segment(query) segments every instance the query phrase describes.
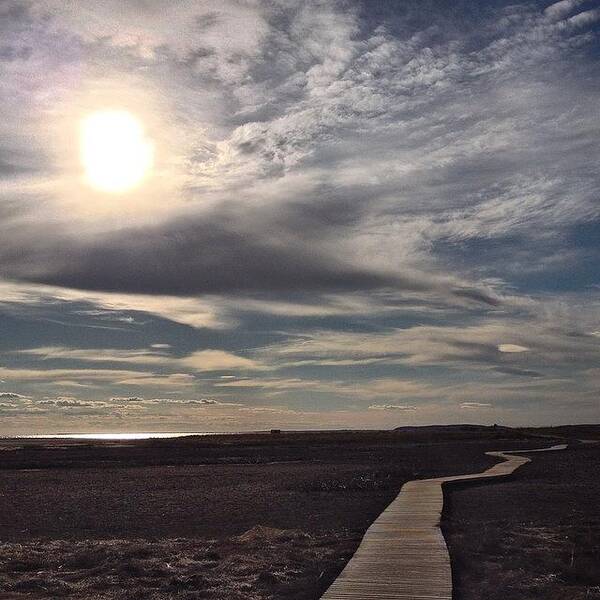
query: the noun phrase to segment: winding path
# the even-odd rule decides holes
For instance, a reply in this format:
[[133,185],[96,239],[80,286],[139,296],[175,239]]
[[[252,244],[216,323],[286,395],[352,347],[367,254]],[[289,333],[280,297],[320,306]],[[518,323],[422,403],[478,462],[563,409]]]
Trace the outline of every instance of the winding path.
[[505,460],[480,473],[409,481],[401,489],[400,493],[372,524],[366,532],[356,552],[339,576],[322,596],[322,600],[452,600],[452,580],[449,554],[439,525],[443,506],[443,484],[452,482],[508,476],[531,459],[513,453],[527,453],[566,449],[566,443],[547,448],[531,450],[492,452],[485,453]]

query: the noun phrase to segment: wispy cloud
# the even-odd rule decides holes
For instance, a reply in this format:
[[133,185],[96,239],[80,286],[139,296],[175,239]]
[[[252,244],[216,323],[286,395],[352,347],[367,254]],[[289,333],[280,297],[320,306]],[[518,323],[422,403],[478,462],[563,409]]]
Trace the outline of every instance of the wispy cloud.
[[409,411],[417,410],[417,406],[407,405],[402,405],[384,404],[382,405],[372,405],[368,407],[371,410],[390,410]]
[[44,360],[79,361],[93,363],[128,363],[140,365],[154,365],[168,367],[174,369],[186,368],[192,371],[216,371],[232,369],[245,370],[265,369],[265,366],[256,361],[221,350],[201,350],[180,358],[163,353],[167,349],[162,346],[158,348],[154,347],[147,349],[134,350],[110,349],[90,349],[55,347],[32,348],[19,351],[20,354],[38,357]]
[[26,399],[27,397],[22,395],[15,392],[0,392],[0,400],[5,401]]
[[464,402],[460,404],[460,408],[463,409],[476,410],[483,409],[487,409],[492,407],[493,406],[489,403],[473,402]]
[[529,351],[529,348],[515,344],[499,344],[497,349],[501,352],[506,353],[518,353],[525,352]]
[[[512,420],[597,419],[599,302],[597,279],[600,220],[598,198],[599,10],[587,0],[496,2],[471,6],[440,3],[426,12],[416,0],[398,7],[386,2],[240,2],[232,0],[163,4],[48,0],[43,3],[7,3],[0,21],[0,179],[0,319],[0,377],[13,397],[0,397],[13,421],[58,412],[67,420],[105,414],[136,425],[181,426],[190,410],[210,424],[256,427],[284,416],[299,426],[318,423],[322,411],[330,423],[382,426],[394,415],[419,422],[459,419],[467,408]],[[77,146],[77,122],[88,113],[116,103],[139,116],[156,145],[156,165],[146,184],[124,196],[101,195],[82,184]]]

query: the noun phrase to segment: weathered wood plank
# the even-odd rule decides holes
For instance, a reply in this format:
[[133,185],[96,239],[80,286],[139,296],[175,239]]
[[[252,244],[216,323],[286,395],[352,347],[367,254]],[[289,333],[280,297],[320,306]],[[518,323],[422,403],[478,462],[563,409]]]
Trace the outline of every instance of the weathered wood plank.
[[[452,582],[450,561],[447,547],[439,526],[443,505],[443,485],[457,481],[474,480],[508,476],[531,459],[512,452],[488,452],[488,454],[505,460],[480,473],[410,481],[405,484],[398,495],[368,529],[359,547],[340,575],[323,595],[321,600],[452,600]],[[566,444],[534,450],[518,451],[524,453],[566,449]]]

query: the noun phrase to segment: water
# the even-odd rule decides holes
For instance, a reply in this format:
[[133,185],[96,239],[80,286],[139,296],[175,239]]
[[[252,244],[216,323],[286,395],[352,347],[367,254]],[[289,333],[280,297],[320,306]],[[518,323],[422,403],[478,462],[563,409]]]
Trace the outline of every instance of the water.
[[[62,439],[85,440],[136,440],[159,439],[177,438],[189,436],[237,435],[246,434],[264,434],[270,432],[267,430],[253,430],[251,431],[205,432],[107,432],[85,433],[57,433],[18,435],[9,436],[5,435],[0,435],[0,439]],[[333,431],[351,431],[343,429],[307,429],[302,432],[311,433]],[[297,432],[294,430],[286,430],[287,433]]]
[[17,435],[12,437],[16,438],[37,439],[76,439],[85,440],[140,440],[160,438],[176,438],[188,436],[206,436],[222,434],[226,432],[131,432],[125,433],[112,432],[108,433],[72,433],[50,434]]

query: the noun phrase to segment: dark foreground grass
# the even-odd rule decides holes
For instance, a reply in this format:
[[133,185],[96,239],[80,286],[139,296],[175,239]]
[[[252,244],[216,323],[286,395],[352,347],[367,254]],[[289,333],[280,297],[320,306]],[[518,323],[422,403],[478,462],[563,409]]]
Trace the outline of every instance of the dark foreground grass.
[[342,532],[335,535],[311,535],[293,530],[283,530],[255,527],[242,535],[218,540],[165,539],[159,540],[106,540],[11,543],[0,544],[0,594],[0,598],[67,598],[91,600],[149,600],[171,598],[186,600],[209,598],[216,600],[260,600],[272,598],[288,598],[292,600],[309,600],[324,591],[353,551],[356,540]]
[[449,546],[453,566],[456,600],[600,600],[600,445],[575,447],[564,452],[531,455],[532,462],[518,470],[511,480],[448,487],[445,492],[445,508],[442,526]]
[[[316,600],[341,571],[366,530],[408,480],[481,471],[496,461],[483,453],[488,450],[540,447],[553,441],[501,428],[461,427],[436,427],[392,432],[358,432],[233,436],[127,443],[51,442],[12,440],[0,442],[0,600],[64,598],[75,600],[173,599],[254,600]],[[500,535],[505,527],[512,537],[501,541],[504,554],[515,544],[526,549],[527,561],[567,560],[568,571],[559,572],[573,591],[593,589],[594,573],[587,568],[592,543],[585,536],[584,520],[596,514],[597,487],[593,503],[580,504],[581,490],[575,493],[578,500],[557,511],[555,502],[540,507],[540,524],[518,515],[518,526],[512,529],[512,512],[485,526]],[[479,496],[455,522],[466,530],[464,564],[482,557],[489,548],[473,548],[481,539],[478,522]],[[580,542],[572,562],[562,537],[566,535],[551,518],[578,509]],[[567,495],[571,465],[565,466],[560,484],[544,483],[545,470],[529,472],[549,497],[555,487]],[[464,598],[495,598],[480,581],[468,581],[477,592]],[[518,491],[510,503],[512,507],[531,504],[528,491]],[[496,576],[505,577],[502,564],[485,573],[495,594]],[[557,570],[536,572],[539,587],[556,577]],[[580,468],[574,484],[588,486],[590,472]],[[574,596],[531,595],[525,596],[506,595],[511,598],[578,598]],[[556,458],[536,455],[534,465],[550,463]],[[532,558],[540,538],[546,541],[539,558]],[[585,525],[597,535],[597,522]],[[502,507],[503,492],[496,500]]]
[[[481,470],[495,462],[483,454],[487,449],[539,446],[539,441],[505,439],[488,430],[465,433],[461,439],[445,439],[442,431],[435,442],[423,442],[398,434],[308,435],[304,444],[301,436],[281,436],[269,443],[240,436],[228,445],[198,439],[159,445],[98,446],[2,451],[0,466],[0,540],[21,542],[34,539],[179,538],[215,538],[239,535],[257,525],[281,529],[297,529],[314,535],[351,529],[363,532],[389,503],[406,480]],[[92,467],[82,467],[87,461]]]
[[0,454],[0,599],[5,600],[61,598],[76,600],[170,599],[257,600],[307,600],[319,598],[355,550],[365,530],[395,496],[406,480],[481,470],[495,462],[483,453],[491,449],[540,446],[539,440],[525,439],[520,433],[486,428],[440,428],[423,431],[320,434],[283,434],[279,436],[245,436],[129,444],[92,444],[7,442]]

